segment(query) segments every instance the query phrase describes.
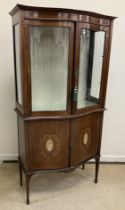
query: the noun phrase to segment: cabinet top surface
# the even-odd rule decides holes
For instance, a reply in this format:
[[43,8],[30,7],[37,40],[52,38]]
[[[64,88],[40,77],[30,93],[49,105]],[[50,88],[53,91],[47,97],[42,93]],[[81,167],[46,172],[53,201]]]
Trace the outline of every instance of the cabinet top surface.
[[10,14],[12,16],[19,10],[33,11],[37,11],[41,12],[39,11],[44,12],[42,11],[48,12],[46,11],[51,12],[56,12],[69,13],[73,13],[78,14],[91,16],[101,18],[108,19],[112,20],[116,18],[117,17],[105,15],[93,12],[80,10],[70,9],[60,8],[56,8],[42,7],[30,6],[18,4],[10,11],[9,15]]

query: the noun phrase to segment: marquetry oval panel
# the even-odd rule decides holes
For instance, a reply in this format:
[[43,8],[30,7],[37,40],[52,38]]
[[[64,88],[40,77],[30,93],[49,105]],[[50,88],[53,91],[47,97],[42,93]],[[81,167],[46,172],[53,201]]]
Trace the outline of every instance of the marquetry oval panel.
[[52,158],[56,156],[57,156],[57,155],[60,151],[60,140],[57,136],[57,135],[50,133],[51,134],[46,134],[40,139],[39,144],[39,151],[40,155],[46,158]]
[[47,151],[49,152],[53,150],[54,146],[54,143],[52,139],[50,137],[46,142],[45,146]]
[[80,141],[80,145],[81,149],[85,149],[89,148],[89,147],[91,143],[91,129],[89,128],[84,128],[82,131]]
[[84,145],[87,145],[89,140],[89,136],[88,132],[85,132],[82,140]]

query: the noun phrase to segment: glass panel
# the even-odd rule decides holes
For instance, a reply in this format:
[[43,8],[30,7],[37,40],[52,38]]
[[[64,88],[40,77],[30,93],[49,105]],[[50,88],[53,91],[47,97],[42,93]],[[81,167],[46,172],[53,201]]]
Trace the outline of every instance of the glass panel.
[[15,40],[15,55],[16,71],[16,85],[17,93],[16,97],[17,97],[16,99],[18,103],[22,105],[22,91],[21,78],[21,74],[20,59],[20,47],[19,32],[19,24],[18,24],[14,26]]
[[101,31],[96,32],[89,29],[82,29],[81,31],[80,44],[80,62],[79,73],[78,92],[78,97],[77,108],[83,108],[85,107],[99,104],[100,87],[102,70],[103,58],[104,44],[105,36],[105,32]]
[[31,79],[32,101],[32,111],[51,111],[66,110],[67,92],[67,87],[68,65],[68,60],[69,38],[69,28],[59,27],[41,27],[32,26],[30,29],[30,43],[31,75]]

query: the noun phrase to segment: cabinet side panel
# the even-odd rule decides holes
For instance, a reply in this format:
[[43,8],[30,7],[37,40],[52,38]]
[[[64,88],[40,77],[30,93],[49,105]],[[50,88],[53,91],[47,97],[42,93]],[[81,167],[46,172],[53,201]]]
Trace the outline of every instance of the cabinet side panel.
[[19,149],[19,154],[21,161],[21,163],[22,161],[24,168],[26,164],[26,160],[25,147],[25,133],[24,126],[24,122],[18,115],[18,135]]

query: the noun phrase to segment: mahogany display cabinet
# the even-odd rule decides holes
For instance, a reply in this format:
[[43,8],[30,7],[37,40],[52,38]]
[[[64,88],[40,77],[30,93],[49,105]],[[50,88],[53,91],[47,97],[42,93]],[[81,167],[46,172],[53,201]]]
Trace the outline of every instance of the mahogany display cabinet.
[[31,176],[38,172],[53,171],[66,172],[71,171],[81,165],[83,166],[90,159],[95,159],[95,183],[97,183],[100,154],[101,138],[102,131],[103,115],[105,108],[105,102],[109,63],[111,44],[113,21],[115,17],[108,16],[91,12],[67,9],[52,8],[34,7],[21,5],[17,5],[10,13],[12,17],[13,31],[14,57],[16,97],[16,108],[18,127],[19,157],[20,179],[20,185],[22,185],[22,169],[26,177],[26,188],[27,196],[26,201],[29,205],[29,185]]

